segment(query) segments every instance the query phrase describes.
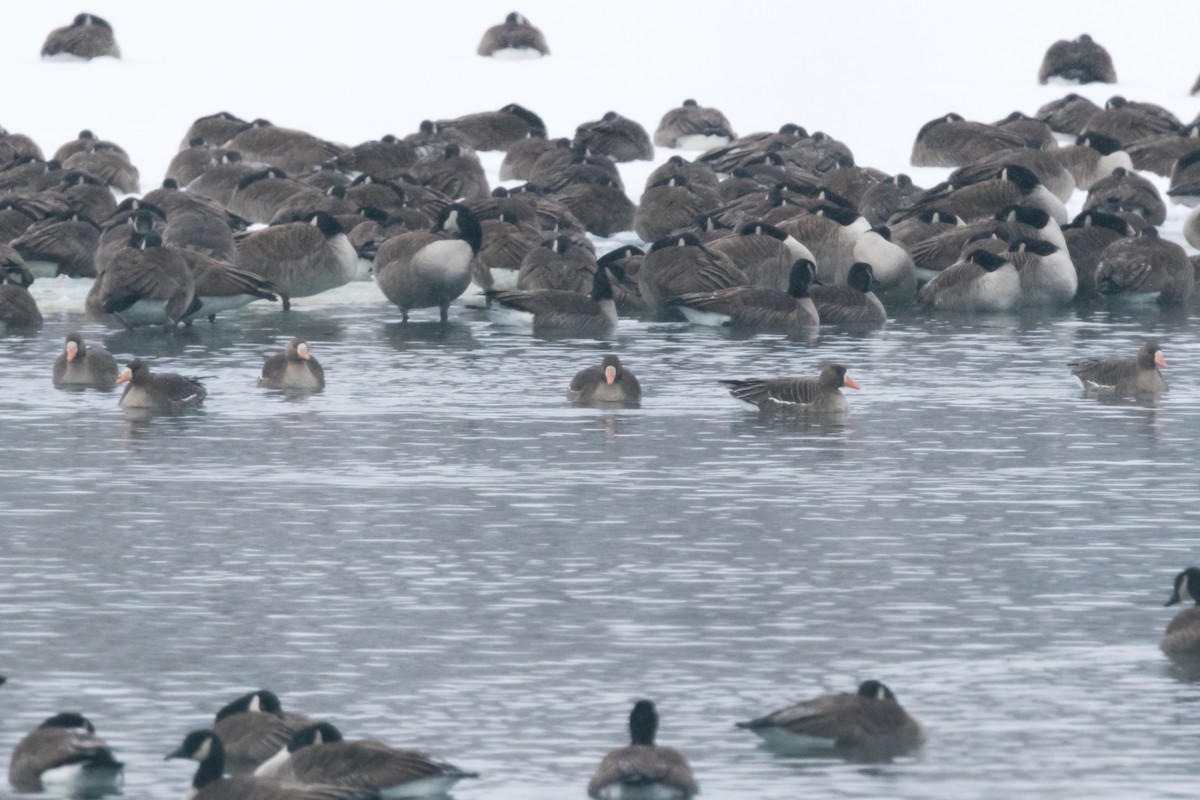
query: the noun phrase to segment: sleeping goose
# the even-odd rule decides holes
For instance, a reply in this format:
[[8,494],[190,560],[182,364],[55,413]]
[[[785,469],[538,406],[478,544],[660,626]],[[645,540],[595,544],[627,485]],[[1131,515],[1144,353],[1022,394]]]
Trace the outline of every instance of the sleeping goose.
[[750,285],[747,276],[726,256],[703,245],[695,234],[690,232],[677,236],[668,236],[655,242],[643,260],[637,275],[638,286],[644,300],[661,313],[667,308],[667,301],[678,295],[697,292],[710,292],[735,286]]
[[346,284],[356,277],[359,256],[349,242],[337,220],[324,212],[315,212],[307,220],[278,224],[240,235],[236,239],[239,268],[254,273],[270,283],[282,298],[284,310],[289,310],[291,298],[312,296]]
[[28,288],[35,280],[18,254],[6,245],[0,243],[0,333],[7,328],[16,329],[40,329],[44,321],[35,299]]
[[580,371],[573,377],[566,395],[568,402],[582,406],[595,405],[601,407],[616,405],[636,406],[640,403],[641,395],[640,384],[632,372],[624,368],[617,355],[605,355],[599,366],[591,366]]
[[815,263],[812,252],[797,240],[777,227],[760,221],[743,223],[735,235],[714,240],[708,245],[711,250],[723,253],[747,275],[750,285],[786,291],[789,284],[791,271],[796,261],[803,259]]
[[1166,206],[1154,184],[1144,177],[1124,168],[1117,168],[1109,175],[1093,183],[1089,190],[1082,211],[1096,210],[1111,213],[1132,212],[1145,220],[1147,225],[1162,225],[1166,219]]
[[568,235],[561,235],[545,241],[541,245],[530,250],[522,261],[518,272],[516,288],[520,290],[538,290],[547,289],[567,291],[583,294],[591,289],[597,268],[595,256],[591,251],[574,243]]
[[1073,300],[1078,288],[1078,275],[1067,251],[1049,242],[1035,239],[1018,239],[1010,243],[1006,257],[1018,270],[1020,287],[1020,304],[1024,307],[1053,306],[1065,306]]
[[431,230],[406,233],[393,237],[380,246],[374,262],[374,278],[386,297],[401,309],[403,321],[407,321],[410,309],[432,307],[439,308],[441,322],[447,322],[449,304],[463,293],[470,283],[472,262],[482,244],[482,229],[475,215],[464,205],[457,203],[444,207]]
[[131,234],[129,248],[117,252],[89,290],[84,304],[89,317],[111,324],[122,324],[128,327],[163,325],[169,330],[198,308],[195,296],[195,281],[180,250],[163,246],[161,236],[153,232]]
[[1094,41],[1086,32],[1073,40],[1058,40],[1048,48],[1038,73],[1039,84],[1046,84],[1050,78],[1058,78],[1065,81],[1081,84],[1094,83],[1116,83],[1116,75],[1111,56],[1105,48]]
[[822,324],[841,324],[879,326],[887,320],[887,310],[872,289],[877,285],[872,266],[864,262],[857,262],[848,270],[845,285],[822,285],[810,287],[809,294]]
[[1182,610],[1168,624],[1160,646],[1163,651],[1169,658],[1187,661],[1200,659],[1200,568],[1190,567],[1175,576],[1172,594],[1164,605],[1165,607],[1189,601],[1193,601],[1193,606]]
[[859,390],[859,384],[846,375],[846,368],[839,364],[826,364],[817,378],[789,377],[770,379],[721,380],[729,388],[730,394],[737,399],[755,406],[765,412],[815,413],[845,414],[848,410],[848,403],[841,391],[842,386]]
[[304,715],[284,711],[278,696],[269,690],[261,689],[243,695],[228,703],[217,712],[211,729],[221,739],[225,765],[231,774],[249,772],[284,748],[297,731],[315,722]]
[[816,268],[810,259],[801,259],[792,264],[787,291],[757,286],[737,286],[708,292],[686,293],[670,298],[669,304],[678,308],[691,324],[725,326],[744,331],[790,333],[818,325],[823,321],[810,296],[812,282],[815,278]]
[[99,57],[110,57],[120,59],[121,55],[111,25],[104,19],[93,14],[81,13],[76,16],[70,25],[54,29],[48,35],[42,47],[41,54],[42,58],[68,56],[88,60]]
[[1046,122],[1055,133],[1078,136],[1083,130],[1090,118],[1101,110],[1094,102],[1075,93],[1070,93],[1064,97],[1041,106],[1035,114],[1036,118]]
[[913,145],[910,161],[913,166],[942,166],[957,167],[972,163],[982,158],[1003,150],[1019,149],[1025,147],[1025,140],[1019,135],[988,124],[966,120],[959,114],[951,113],[926,123],[919,131]]
[[599,121],[581,123],[576,129],[573,145],[583,145],[593,154],[610,157],[614,162],[625,162],[639,160],[651,160],[654,156],[654,148],[648,133],[638,122],[622,116],[614,111],[608,111]]
[[96,735],[94,725],[82,715],[74,712],[63,712],[49,718],[22,739],[13,749],[8,772],[9,783],[19,792],[37,792],[48,790],[68,795],[104,794],[118,791],[122,777],[123,763],[117,760],[105,741]]
[[102,345],[86,346],[82,336],[76,332],[67,334],[64,350],[55,361],[53,368],[53,383],[56,387],[69,386],[85,386],[109,390],[115,386],[119,371],[116,360]]
[[493,313],[497,305],[513,312],[530,321],[535,333],[556,332],[569,332],[582,335],[602,336],[612,331],[618,320],[613,290],[606,267],[597,267],[593,273],[591,291],[588,296],[575,291],[549,288],[526,290],[490,291],[486,294],[493,303]]
[[539,29],[531,24],[524,16],[515,11],[507,15],[504,23],[488,28],[477,47],[477,55],[505,59],[539,58],[550,53],[545,37]]
[[1183,248],[1179,245],[1159,237],[1157,229],[1151,226],[1143,229],[1137,238],[1119,240],[1112,243],[1102,252],[1096,268],[1095,283],[1100,294],[1117,299],[1127,299],[1137,302],[1155,300],[1161,304],[1183,303],[1191,296],[1195,283],[1195,272]]
[[463,137],[471,148],[482,151],[503,150],[517,141],[539,134],[544,136],[546,132],[545,124],[537,114],[513,102],[496,111],[476,113],[448,120],[441,120],[434,123],[434,128],[440,136],[452,132]]
[[609,752],[602,760],[588,785],[588,796],[597,800],[688,800],[700,791],[689,764],[682,754],[671,748],[654,744],[660,718],[654,705],[650,700],[638,700],[630,714],[629,723],[631,744]]
[[980,248],[974,250],[963,259],[941,271],[919,291],[917,299],[920,304],[939,310],[956,311],[980,311],[993,312],[1010,310],[1016,306],[1020,297],[1020,278],[1015,266],[1004,257]]
[[1072,373],[1081,383],[1084,389],[1091,392],[1121,396],[1163,392],[1169,389],[1160,371],[1167,363],[1158,344],[1154,342],[1147,342],[1140,348],[1136,358],[1129,359],[1086,360],[1072,364]]
[[707,150],[728,145],[736,136],[729,121],[723,113],[716,108],[702,107],[693,99],[686,99],[680,106],[665,113],[654,134],[654,144],[663,147],[691,150]]

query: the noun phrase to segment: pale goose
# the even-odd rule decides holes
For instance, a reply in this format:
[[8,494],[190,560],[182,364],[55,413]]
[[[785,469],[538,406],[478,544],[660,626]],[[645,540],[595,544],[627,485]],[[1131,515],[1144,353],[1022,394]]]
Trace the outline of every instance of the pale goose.
[[669,304],[678,308],[689,322],[701,325],[726,326],[743,331],[791,333],[818,325],[823,321],[810,295],[817,268],[810,259],[799,259],[791,266],[787,291],[757,286],[737,286],[709,292],[687,293],[670,298]]
[[595,405],[601,407],[614,405],[635,406],[640,403],[642,392],[636,376],[622,365],[618,357],[612,354],[604,356],[600,365],[588,367],[578,372],[573,378],[566,394],[568,402],[582,406]]
[[236,236],[238,267],[258,275],[272,285],[282,298],[284,310],[289,310],[291,298],[312,296],[346,284],[355,278],[358,266],[358,256],[336,219],[323,212],[315,212],[308,220],[279,224]]
[[588,786],[588,795],[595,800],[688,800],[700,791],[689,764],[682,754],[671,748],[654,744],[660,719],[654,704],[648,700],[638,700],[630,714],[629,725],[631,744],[611,751],[603,758]]
[[79,332],[67,333],[64,350],[57,358],[53,366],[53,384],[57,387],[69,386],[74,387],[83,386],[104,389],[112,389],[116,384],[119,370],[116,360],[102,345],[87,346]]
[[266,689],[260,689],[243,695],[229,702],[217,712],[211,730],[220,738],[226,767],[231,774],[250,772],[284,748],[298,730],[313,724],[314,720],[303,715],[284,711],[277,695]]
[[1173,659],[1188,661],[1200,660],[1200,568],[1190,567],[1175,576],[1172,595],[1163,606],[1167,607],[1192,600],[1194,605],[1179,612],[1168,625],[1160,645],[1163,652]]
[[49,718],[22,739],[13,749],[8,772],[9,783],[19,792],[38,792],[47,790],[69,795],[111,793],[118,790],[122,777],[123,763],[117,760],[106,742],[95,734],[95,727],[86,717],[74,712],[63,712]]
[[817,378],[788,377],[771,379],[756,379],[722,380],[721,383],[728,387],[731,395],[737,399],[757,407],[760,411],[823,414],[843,414],[849,411],[848,403],[841,391],[842,386],[858,390],[860,385],[846,374],[846,368],[839,364],[826,364]]
[[374,262],[373,274],[377,283],[387,298],[401,309],[403,321],[407,321],[409,311],[417,308],[438,307],[442,323],[447,321],[449,304],[463,293],[470,283],[472,262],[482,245],[482,229],[475,215],[464,205],[455,203],[444,208],[431,230],[406,233],[393,237],[380,246]]
[[1136,357],[1131,359],[1086,360],[1072,364],[1072,374],[1078,379],[1085,390],[1101,394],[1124,396],[1165,392],[1169,388],[1159,369],[1168,367],[1160,347],[1156,342],[1147,342],[1140,348]]

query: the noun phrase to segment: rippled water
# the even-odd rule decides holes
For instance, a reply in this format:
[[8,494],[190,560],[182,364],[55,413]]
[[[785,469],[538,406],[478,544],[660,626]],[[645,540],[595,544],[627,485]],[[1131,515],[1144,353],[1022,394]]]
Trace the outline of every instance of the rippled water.
[[[681,325],[623,321],[613,341],[552,341],[498,328],[461,307],[445,328],[427,319],[406,325],[370,284],[353,285],[284,313],[265,305],[177,335],[115,333],[55,312],[40,335],[1,338],[0,600],[0,759],[38,721],[61,708],[84,710],[127,762],[127,797],[177,798],[188,787],[191,766],[161,757],[233,695],[267,685],[292,709],[330,718],[348,734],[422,746],[485,775],[455,796],[512,800],[580,797],[601,754],[624,741],[630,702],[651,696],[662,711],[661,741],[686,753],[707,798],[882,797],[1184,797],[1195,778],[1196,688],[1174,675],[1156,645],[1173,610],[1161,608],[1176,570],[1200,560],[1195,481],[1200,469],[1197,337],[1186,318],[1098,311],[1037,317],[902,317],[866,336],[828,329],[807,343],[766,336],[743,340]],[[849,689],[867,677],[883,679],[929,730],[924,754],[876,766],[773,756],[732,723],[817,693]],[[49,370],[65,333],[78,327],[121,357],[153,356],[157,368],[205,376],[210,398],[197,413],[132,421],[117,406],[117,393],[54,391]],[[820,359],[839,360],[862,386],[844,423],[763,418],[728,397],[718,378],[815,373]],[[1163,342],[1172,389],[1156,406],[1085,398],[1064,365],[1083,356],[1132,354],[1149,335]],[[607,412],[568,408],[562,395],[573,373],[613,349],[638,376],[646,393],[642,409]],[[298,399],[254,388],[261,362],[294,333],[307,336],[330,381],[324,394]]]

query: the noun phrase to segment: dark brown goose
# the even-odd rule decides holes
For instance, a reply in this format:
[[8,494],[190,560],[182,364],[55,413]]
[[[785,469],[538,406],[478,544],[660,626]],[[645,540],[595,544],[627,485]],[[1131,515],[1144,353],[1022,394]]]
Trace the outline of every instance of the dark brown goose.
[[1147,342],[1140,349],[1136,357],[1131,359],[1085,360],[1072,365],[1072,374],[1079,379],[1084,389],[1091,392],[1124,396],[1164,392],[1169,388],[1160,371],[1167,363],[1158,344],[1154,342]]
[[1063,231],[1065,242],[1078,276],[1078,290],[1082,293],[1095,293],[1095,270],[1104,249],[1114,242],[1136,234],[1129,223],[1120,217],[1099,212],[1085,212],[1079,215]]
[[231,264],[214,258],[204,253],[188,249],[178,249],[193,277],[195,302],[183,321],[189,324],[195,318],[206,318],[212,323],[218,313],[242,307],[258,300],[279,301],[273,287],[258,275],[235,267]]
[[264,363],[261,376],[257,382],[257,387],[271,389],[291,391],[321,391],[325,386],[324,370],[318,361],[310,354],[307,342],[302,338],[293,338],[284,352],[269,357]]
[[926,123],[919,131],[913,146],[910,161],[913,166],[938,166],[957,167],[969,164],[999,151],[1025,147],[1025,140],[1019,135],[985,123],[967,121],[959,114],[951,113]]
[[1102,109],[1090,100],[1075,93],[1071,93],[1058,100],[1052,101],[1040,107],[1034,116],[1039,119],[1045,121],[1054,132],[1076,136],[1083,132],[1089,118]]
[[85,308],[90,318],[110,324],[123,324],[127,326],[162,325],[170,329],[195,310],[195,281],[180,251],[163,246],[159,233],[133,233],[130,238],[130,247],[117,253],[104,271],[94,282],[85,300]]
[[377,789],[387,798],[442,797],[461,779],[479,777],[478,773],[469,772],[420,751],[393,748],[377,740],[346,741],[339,730],[330,723],[322,722],[305,728],[295,734],[287,746],[255,771],[255,777],[271,777],[308,784],[366,787]]
[[434,125],[439,133],[452,131],[462,136],[472,148],[483,151],[504,150],[514,142],[539,134],[545,137],[546,127],[540,117],[532,111],[514,103],[505,106],[498,111],[477,113],[449,120],[437,121]]
[[523,260],[517,278],[517,290],[559,290],[583,294],[590,291],[597,268],[595,256],[591,251],[575,245],[567,235],[560,235],[543,243],[529,252]]
[[587,231],[596,235],[607,237],[633,228],[636,208],[623,189],[612,177],[597,170],[577,170],[570,181],[555,187],[552,193],[553,198],[562,203]]
[[1154,300],[1161,304],[1183,303],[1191,296],[1195,285],[1195,273],[1185,251],[1177,244],[1160,238],[1155,227],[1145,227],[1137,238],[1119,240],[1108,246],[1102,253],[1096,268],[1095,281],[1097,290],[1104,296],[1138,302]]
[[227,210],[251,223],[266,224],[271,222],[286,203],[298,195],[321,196],[321,191],[288,177],[281,169],[273,167],[245,176],[239,181],[226,206]]
[[31,225],[18,237],[9,243],[20,254],[35,277],[48,278],[63,275],[70,277],[95,277],[96,273],[94,259],[101,232],[96,223],[71,210],[55,214]]
[[1083,211],[1098,211],[1110,213],[1132,212],[1143,218],[1148,225],[1161,225],[1166,219],[1166,205],[1154,184],[1144,177],[1131,170],[1117,168],[1108,176],[1092,184],[1084,204]]
[[633,800],[637,798],[654,798],[658,800],[688,800],[700,791],[689,764],[683,755],[671,748],[654,744],[660,719],[654,704],[648,700],[638,700],[630,714],[629,725],[631,744],[609,752],[602,760],[588,785],[588,796],[597,800]]
[[1069,220],[1064,204],[1042,184],[1034,172],[1018,165],[1007,165],[998,170],[993,179],[956,187],[945,184],[930,190],[918,201],[897,215],[900,219],[916,215],[925,210],[935,208],[953,213],[967,222],[992,217],[1001,210],[1012,205],[1030,206],[1042,209],[1061,225]]
[[227,206],[242,179],[263,170],[264,165],[245,159],[238,151],[226,150],[215,154],[216,163],[186,185],[187,192],[213,201],[223,208]]
[[[555,289],[493,291],[486,293],[492,304],[493,313],[499,307],[519,314],[521,323],[527,320],[532,324],[534,334],[565,332],[594,336],[602,336],[610,333],[617,324],[618,318],[613,290],[606,267],[597,267],[593,273],[591,292],[586,295],[574,291]],[[503,318],[499,321],[507,321],[512,318]]]
[[993,123],[997,127],[1016,133],[1024,138],[1029,146],[1036,144],[1038,149],[1050,150],[1058,147],[1058,141],[1048,123],[1043,120],[1028,116],[1020,111],[1013,111],[1003,119]]
[[190,146],[190,142],[196,138],[200,138],[215,147],[222,148],[236,135],[249,127],[250,123],[228,112],[223,111],[195,119],[182,139],[179,149],[184,150]]
[[431,230],[406,233],[387,240],[379,249],[375,259],[373,271],[375,280],[387,298],[401,309],[403,321],[407,321],[409,311],[416,308],[438,307],[442,323],[447,321],[449,304],[463,293],[470,283],[472,262],[482,245],[482,229],[475,215],[464,205],[456,203],[445,207]]
[[993,178],[1001,167],[1009,164],[1025,167],[1035,174],[1043,185],[1056,197],[1064,203],[1068,202],[1077,186],[1074,175],[1057,155],[1057,145],[1052,149],[1025,149],[999,152],[971,164],[954,170],[947,181],[954,186],[959,187]]
[[417,154],[411,145],[391,134],[387,134],[378,140],[367,141],[356,146],[337,158],[335,162],[339,168],[347,171],[370,175],[389,180],[396,180],[417,161]]
[[1177,161],[1200,148],[1200,124],[1193,123],[1178,133],[1169,133],[1158,137],[1148,138],[1131,145],[1127,149],[1134,168],[1140,171],[1149,171],[1164,177],[1170,178]]
[[660,313],[668,308],[668,300],[679,295],[700,292],[711,292],[732,287],[749,285],[748,277],[723,254],[703,246],[696,234],[688,232],[679,236],[666,237],[655,242],[646,255],[638,271],[637,281],[643,299]]
[[506,151],[499,170],[499,177],[500,181],[517,180],[533,180],[535,173],[535,166],[541,156],[557,148],[557,140],[551,140],[532,133],[529,138],[520,140],[510,145]]
[[479,159],[474,153],[466,152],[458,144],[450,144],[445,147],[440,158],[420,161],[411,170],[412,175],[419,184],[439,192],[449,198],[483,198],[491,194],[485,173]]
[[807,413],[846,413],[849,409],[848,403],[841,391],[842,387],[860,389],[858,383],[846,375],[846,368],[838,364],[826,364],[817,378],[788,377],[771,379],[722,380],[734,398],[758,407],[762,411],[777,411]]
[[737,727],[749,730],[760,736],[768,748],[787,753],[833,751],[856,760],[884,760],[919,749],[925,739],[922,726],[901,707],[891,690],[879,681],[870,680],[861,683],[856,693],[841,693],[826,695],[790,706],[754,720],[736,723]]
[[296,732],[316,722],[303,715],[284,711],[278,696],[269,690],[261,689],[241,696],[223,706],[215,716],[212,730],[222,741],[225,766],[231,774],[250,772],[284,748]]
[[206,397],[207,390],[199,380],[174,373],[153,374],[148,364],[138,359],[129,362],[116,380],[117,384],[128,383],[119,402],[121,408],[161,411],[179,411],[199,406]]
[[551,54],[544,35],[522,15],[513,11],[507,15],[504,23],[489,28],[483,36],[477,49],[478,55],[503,59],[535,58]]
[[1130,101],[1121,96],[1113,96],[1106,103],[1103,109],[1088,119],[1082,133],[1098,133],[1108,136],[1125,145],[1131,145],[1142,140],[1180,131],[1184,127],[1176,116],[1164,108],[1154,104]]
[[119,192],[127,194],[140,192],[140,173],[123,151],[112,149],[98,149],[93,151],[76,153],[62,162],[63,169],[69,171],[81,171],[93,176]]
[[686,99],[680,106],[665,113],[654,134],[654,144],[658,146],[691,150],[706,150],[723,147],[737,138],[729,121],[723,113],[716,108],[702,107],[693,99]]
[[34,277],[26,267],[19,254],[7,245],[0,243],[0,331],[5,328],[18,329],[38,329],[42,327],[43,319],[35,300],[28,288],[34,281]]
[[669,305],[678,307],[685,317],[694,324],[730,327],[743,331],[791,333],[807,327],[817,326],[823,321],[810,295],[810,285],[815,279],[816,267],[810,259],[799,259],[791,266],[787,291],[757,286],[738,286],[710,292],[690,293],[679,295],[669,300]]
[[308,220],[279,224],[237,236],[238,267],[258,275],[271,284],[283,299],[284,310],[289,310],[291,298],[312,296],[346,284],[355,278],[358,266],[358,254],[350,244],[337,220],[324,212],[315,212]]
[[1192,600],[1194,605],[1179,612],[1168,625],[1160,646],[1164,653],[1173,659],[1185,661],[1200,660],[1200,568],[1189,567],[1175,577],[1172,594],[1163,606],[1167,607]]
[[119,59],[121,55],[115,39],[111,25],[104,19],[92,14],[82,13],[75,17],[71,25],[52,30],[45,40],[41,52],[41,57],[70,56],[88,60],[99,57],[110,57]]
[[618,162],[625,162],[637,160],[651,160],[654,156],[654,147],[646,130],[638,122],[622,116],[614,111],[607,111],[599,121],[581,123],[576,129],[573,145],[585,147],[591,153],[609,157]]
[[[1168,194],[1174,202],[1193,207],[1200,204],[1200,145],[1195,150],[1180,158],[1172,169]],[[1150,224],[1162,224],[1153,222]]]
[[73,332],[67,335],[64,352],[59,355],[53,366],[53,383],[56,387],[69,386],[83,386],[104,389],[110,389],[115,386],[119,371],[116,360],[103,346],[95,345],[88,347],[79,333]]
[[8,772],[9,783],[19,792],[39,792],[46,790],[69,796],[102,794],[119,791],[123,766],[103,739],[95,735],[95,727],[87,718],[75,712],[63,712],[47,719],[20,741],[13,749]]
[[189,140],[187,148],[179,151],[169,162],[164,178],[174,180],[181,185],[186,185],[217,163],[217,150],[208,144],[203,137],[197,136]]
[[242,154],[244,159],[278,167],[290,174],[302,174],[342,155],[345,149],[303,131],[277,126],[264,119],[259,119],[230,139],[226,147]]
[[1046,84],[1051,77],[1080,84],[1097,83],[1116,83],[1116,75],[1111,56],[1105,48],[1094,41],[1086,32],[1073,40],[1058,40],[1048,48],[1038,73],[1039,84]]
[[845,285],[822,285],[811,287],[808,292],[822,323],[878,326],[887,321],[887,311],[872,289],[877,285],[871,265],[864,262],[856,262],[848,271]]
[[605,355],[600,365],[588,367],[578,372],[573,378],[566,394],[567,401],[577,405],[636,405],[640,403],[642,391],[639,382],[632,372],[624,368],[617,355]]
[[648,187],[641,197],[633,219],[634,229],[644,242],[652,242],[689,226],[696,217],[714,210],[721,205],[719,196],[713,189],[700,185],[693,186],[683,175],[675,175],[657,182]]
[[775,226],[760,222],[747,222],[739,228],[736,235],[728,236],[711,241],[708,245],[713,251],[722,252],[745,273],[751,286],[787,291],[793,266],[799,260],[815,261],[812,252],[796,239]]

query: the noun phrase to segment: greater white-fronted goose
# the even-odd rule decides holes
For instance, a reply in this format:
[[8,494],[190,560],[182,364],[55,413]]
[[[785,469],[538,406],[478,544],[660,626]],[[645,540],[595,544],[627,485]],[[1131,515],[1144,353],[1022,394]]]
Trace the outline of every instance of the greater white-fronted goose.
[[199,406],[206,397],[207,390],[199,380],[174,373],[152,374],[148,364],[138,359],[133,359],[115,380],[117,384],[128,383],[119,402],[121,408],[163,411],[178,411]]
[[179,748],[167,755],[165,759],[186,758],[200,762],[193,779],[192,789],[186,800],[382,800],[378,789],[363,786],[334,786],[323,784],[306,784],[281,781],[273,778],[244,775],[224,776],[226,765],[226,750],[218,733],[207,730],[196,730],[188,733]]
[[1189,662],[1200,661],[1200,568],[1189,567],[1175,577],[1171,597],[1165,602],[1164,607],[1192,601],[1194,605],[1179,612],[1168,625],[1160,646],[1164,653],[1173,659]]
[[126,326],[161,325],[171,328],[195,310],[195,281],[180,251],[164,246],[158,233],[133,233],[130,238],[130,247],[115,254],[105,270],[94,282],[85,299],[85,309],[90,317],[112,325],[115,319]]
[[984,123],[968,121],[956,113],[951,113],[926,123],[919,131],[913,145],[910,161],[913,166],[928,166],[959,167],[971,163],[1000,151],[1025,147],[1025,140],[1018,134]]
[[721,111],[715,108],[700,106],[696,100],[688,98],[680,106],[670,110],[664,114],[654,134],[654,144],[663,147],[705,151],[726,146],[737,138],[728,119]]
[[53,367],[53,384],[58,387],[67,386],[84,386],[109,390],[115,386],[119,371],[116,359],[101,345],[86,346],[81,334],[73,332],[67,335],[64,351],[57,357]]
[[482,229],[477,219],[467,206],[456,203],[444,208],[431,230],[406,233],[393,237],[380,246],[375,259],[373,272],[375,280],[387,298],[401,309],[403,321],[407,321],[409,311],[417,308],[438,307],[442,323],[447,321],[449,304],[465,291],[471,280],[471,264],[482,243]]
[[649,135],[641,124],[614,111],[608,111],[597,121],[583,123],[577,126],[573,142],[575,146],[583,145],[591,153],[609,157],[618,162],[654,159],[654,148]]
[[1095,273],[1096,288],[1102,295],[1115,298],[1126,298],[1136,301],[1156,300],[1160,304],[1183,303],[1192,294],[1195,283],[1195,273],[1182,246],[1159,237],[1157,229],[1151,226],[1143,229],[1137,238],[1118,240],[1107,247],[1101,254]]
[[1062,306],[1069,304],[1075,297],[1078,287],[1078,275],[1067,250],[1058,247],[1048,241],[1033,239],[1018,239],[1010,243],[1006,257],[1018,270],[1020,282],[1020,303],[1023,307]]
[[769,412],[777,411],[807,413],[825,413],[840,414],[849,411],[848,403],[841,391],[842,386],[859,390],[859,384],[846,375],[846,368],[839,364],[826,364],[817,378],[786,377],[771,379],[746,379],[721,381],[735,398]]
[[503,23],[490,27],[483,36],[477,49],[478,55],[503,59],[535,58],[551,54],[544,35],[522,15],[516,12],[510,12]]
[[723,253],[715,252],[703,245],[695,234],[689,232],[678,236],[670,236],[656,241],[644,258],[638,271],[637,282],[643,299],[660,312],[666,309],[671,298],[687,293],[710,292],[732,287],[750,285],[747,276]]
[[1046,84],[1051,77],[1080,84],[1097,83],[1116,83],[1116,75],[1111,56],[1106,49],[1085,33],[1073,40],[1058,40],[1048,48],[1038,73],[1039,84]]
[[1140,348],[1136,358],[1129,359],[1087,360],[1072,364],[1072,374],[1079,379],[1084,389],[1091,392],[1124,396],[1165,392],[1169,388],[1159,369],[1168,367],[1160,347],[1156,342],[1147,342]]
[[434,125],[439,134],[452,131],[462,136],[473,149],[483,151],[504,150],[513,143],[539,133],[544,136],[546,132],[545,124],[537,114],[513,102],[497,111],[471,114],[453,119],[437,121]]
[[9,766],[8,779],[13,788],[20,792],[56,791],[69,796],[102,794],[117,791],[121,782],[123,763],[117,760],[106,742],[95,734],[95,727],[85,716],[74,712],[62,712],[49,718],[23,738],[13,750]]
[[115,39],[111,25],[104,19],[93,14],[81,13],[76,16],[70,25],[54,29],[48,35],[42,47],[41,54],[42,58],[61,56],[72,56],[76,58],[88,60],[99,57],[110,57],[120,59],[121,53]]
[[812,282],[815,278],[816,268],[810,259],[799,259],[791,266],[787,291],[757,286],[738,286],[710,292],[686,293],[677,296],[668,301],[670,305],[678,307],[690,323],[703,325],[728,326],[743,331],[790,333],[821,324],[822,320],[810,296]]
[[291,298],[312,296],[346,284],[356,277],[359,256],[349,242],[337,220],[325,212],[315,212],[308,220],[279,224],[236,236],[239,267],[260,276],[271,284],[283,299],[284,310],[289,310]]
[[320,722],[298,731],[285,748],[255,770],[255,776],[270,777],[303,783],[375,788],[389,798],[442,797],[461,779],[479,777],[478,773],[469,772],[420,751],[394,748],[374,739],[346,741],[339,730],[329,722]]
[[737,727],[749,730],[761,737],[768,748],[785,753],[832,752],[857,760],[886,760],[919,749],[925,738],[922,726],[900,706],[891,690],[879,681],[869,680],[860,684],[857,691],[825,695],[792,705],[751,721],[736,723]]
[[610,333],[617,324],[618,318],[613,290],[606,267],[596,267],[592,277],[591,294],[585,295],[575,291],[550,288],[527,290],[491,291],[487,293],[494,312],[497,305],[518,314],[531,322],[534,333],[567,332],[593,336],[602,336]]
[[588,367],[578,372],[573,378],[566,394],[567,401],[580,406],[593,405],[636,405],[640,403],[642,393],[640,385],[633,373],[623,367],[618,356],[612,354],[604,356],[600,365]]
[[1015,266],[1002,256],[980,248],[974,250],[963,259],[943,270],[921,289],[917,298],[920,304],[939,310],[996,312],[1010,310],[1018,304],[1020,297],[1020,278]]
[[884,305],[873,290],[876,284],[872,264],[857,261],[847,272],[845,284],[812,286],[808,291],[822,324],[840,324],[878,326],[886,322],[887,312]]
[[269,357],[264,363],[261,376],[257,382],[257,388],[263,388],[290,391],[319,391],[325,388],[324,371],[320,363],[310,354],[307,341],[298,337],[292,339],[285,351]]
[[683,755],[675,749],[655,744],[659,718],[654,703],[648,700],[638,700],[630,714],[629,725],[631,744],[609,752],[602,760],[588,785],[588,796],[597,800],[641,800],[647,798],[658,800],[688,800],[700,791],[689,764]]
[[284,748],[296,732],[315,723],[312,719],[300,714],[284,711],[277,695],[266,689],[260,689],[243,695],[228,703],[216,713],[212,729],[222,740],[227,768],[231,774],[249,772]]

